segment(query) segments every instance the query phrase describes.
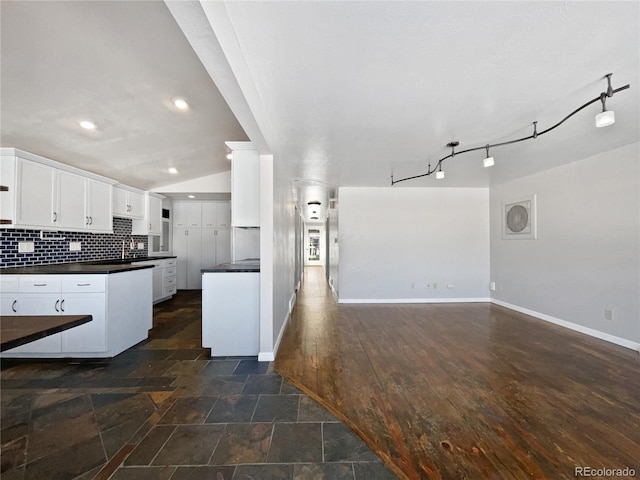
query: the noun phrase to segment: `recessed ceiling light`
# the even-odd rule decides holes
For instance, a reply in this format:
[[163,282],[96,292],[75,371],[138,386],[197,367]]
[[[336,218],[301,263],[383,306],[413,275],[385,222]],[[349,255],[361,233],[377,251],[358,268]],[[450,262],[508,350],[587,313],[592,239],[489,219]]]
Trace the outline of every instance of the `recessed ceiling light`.
[[78,122],[81,127],[88,130],[92,130],[96,128],[96,124],[91,121],[87,120],[83,120],[83,121]]
[[232,153],[228,153],[226,156],[226,157],[228,160],[232,160],[233,156]]
[[174,105],[179,109],[184,110],[188,109],[189,105],[185,98],[177,97],[172,100]]
[[168,170],[169,173],[173,174],[177,174],[178,172],[178,170],[174,167],[170,167]]
[[194,196],[196,195],[188,195],[188,198],[193,199],[197,198]]

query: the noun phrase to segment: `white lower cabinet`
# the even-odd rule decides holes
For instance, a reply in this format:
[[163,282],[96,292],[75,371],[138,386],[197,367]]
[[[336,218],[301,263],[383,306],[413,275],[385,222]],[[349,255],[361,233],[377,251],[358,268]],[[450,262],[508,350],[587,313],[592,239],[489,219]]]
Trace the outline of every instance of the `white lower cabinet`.
[[1,303],[1,315],[92,315],[92,321],[87,323],[15,348],[2,353],[2,357],[37,357],[41,358],[72,357],[112,357],[145,339],[152,326],[152,281],[151,268],[106,275],[21,275],[9,282],[2,282]]
[[174,258],[166,259],[150,260],[139,262],[133,262],[138,265],[154,265],[152,276],[153,278],[153,300],[154,304],[167,299],[174,295],[176,292],[176,259]]

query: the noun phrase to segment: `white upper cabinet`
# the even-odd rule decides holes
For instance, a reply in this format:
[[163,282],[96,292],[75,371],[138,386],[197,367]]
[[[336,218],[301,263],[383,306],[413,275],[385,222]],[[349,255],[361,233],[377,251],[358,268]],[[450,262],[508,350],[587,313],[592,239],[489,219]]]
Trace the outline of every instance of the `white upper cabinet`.
[[139,219],[143,219],[145,215],[145,197],[144,193],[140,193],[117,186],[118,187],[114,187],[113,200],[113,216],[119,217]]
[[87,228],[94,232],[113,232],[112,200],[112,185],[103,182],[91,179],[87,179],[86,198],[86,215],[88,222]]
[[38,156],[10,148],[1,150],[2,194],[2,223],[5,228],[28,228],[73,231],[88,231],[96,233],[112,233],[112,186],[115,182],[103,177]]
[[227,202],[207,202],[202,204],[202,227],[230,227],[231,215],[230,204]]
[[233,152],[231,176],[232,185],[231,190],[231,227],[260,227],[260,155],[254,148],[251,142],[225,142]]
[[8,188],[13,188],[17,195],[15,221],[16,225],[51,227],[57,227],[58,213],[54,205],[56,201],[54,197],[56,174],[56,170],[49,166],[19,159],[17,165],[17,182]]
[[198,202],[176,202],[173,206],[173,223],[174,227],[190,227],[190,228],[202,226],[202,204]]
[[141,220],[134,219],[132,223],[132,235],[162,235],[162,202],[163,196],[158,194],[147,192],[145,195],[145,217]]

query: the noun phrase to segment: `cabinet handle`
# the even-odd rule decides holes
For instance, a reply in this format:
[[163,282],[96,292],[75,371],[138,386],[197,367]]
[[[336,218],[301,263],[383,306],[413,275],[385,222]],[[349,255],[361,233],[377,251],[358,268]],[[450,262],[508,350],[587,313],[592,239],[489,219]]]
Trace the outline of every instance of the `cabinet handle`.
[[57,212],[53,212],[54,218],[53,217],[53,222],[57,222]]
[[88,224],[92,225],[93,221],[91,216],[89,217],[90,223]]
[[88,216],[84,218],[86,219],[85,224],[85,225],[89,225],[89,218]]
[[60,300],[58,299],[55,304],[55,308],[56,312],[60,312],[59,308],[58,307],[58,306],[60,302]]
[[153,229],[152,228],[152,224],[150,222],[149,226],[149,230]]
[[131,206],[129,205],[127,205],[127,212],[130,212],[131,210]]
[[17,303],[17,300],[14,300],[12,304],[12,308],[11,306],[13,312],[16,313],[17,313],[17,311],[15,307]]
[[60,307],[62,312],[65,312],[64,308],[64,304],[65,300],[63,299],[61,302]]
[[92,284],[88,283],[78,283],[77,286],[89,286]]
[[38,284],[34,284],[32,285],[38,287],[47,286],[47,284],[45,283],[40,283]]

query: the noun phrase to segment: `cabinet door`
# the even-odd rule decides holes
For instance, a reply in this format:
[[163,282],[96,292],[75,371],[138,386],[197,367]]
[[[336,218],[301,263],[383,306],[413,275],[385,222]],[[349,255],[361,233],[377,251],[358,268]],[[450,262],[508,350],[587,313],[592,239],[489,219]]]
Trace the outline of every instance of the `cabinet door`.
[[216,204],[217,216],[217,227],[231,227],[231,208],[229,202],[220,202]]
[[202,214],[201,216],[202,220],[202,227],[207,228],[212,227],[216,227],[218,222],[217,217],[218,212],[217,209],[217,203],[211,202],[201,204]]
[[14,316],[20,314],[20,304],[18,296],[20,294],[12,293],[5,294],[0,294],[0,316]]
[[188,220],[187,209],[187,204],[182,202],[177,202],[172,204],[172,211],[173,227],[187,227]]
[[162,199],[149,195],[147,195],[147,213],[148,233],[151,235],[162,235]]
[[163,268],[159,267],[154,267],[152,275],[153,281],[153,288],[152,286],[153,294],[153,300],[154,302],[158,300],[163,297]]
[[129,217],[134,218],[144,218],[145,210],[145,195],[134,192],[128,192],[128,213]]
[[89,179],[87,181],[87,210],[89,222],[88,228],[92,231],[99,232],[113,232],[112,221],[112,186],[106,183]]
[[255,150],[235,150],[233,153],[232,168],[232,221],[233,226],[241,227],[244,226],[249,227],[260,226],[260,197],[260,160],[259,153]]
[[57,220],[57,226],[77,230],[84,230],[89,228],[89,218],[85,208],[85,189],[87,181],[84,177],[71,173],[63,171],[57,171],[57,197],[58,201]]
[[[19,315],[60,315],[60,310],[61,299],[59,293],[55,294],[17,294],[17,302]],[[46,337],[6,351],[8,353],[57,353],[61,352],[61,332],[53,335]]]
[[217,261],[216,242],[216,229],[212,228],[203,228],[201,238],[202,238],[201,247],[202,254],[201,261],[201,268],[207,268],[216,266],[219,262]]
[[202,241],[201,233],[202,229],[198,228],[192,228],[187,230],[187,268],[187,289],[200,289],[202,285],[202,276],[201,272],[202,264],[202,253],[201,249]]
[[129,217],[130,213],[129,212],[128,191],[122,188],[114,187],[113,190],[113,215],[118,216]]
[[89,314],[93,317],[91,322],[72,328],[61,333],[61,347],[63,352],[101,352],[106,351],[106,324],[105,309],[105,293],[85,294],[63,294],[60,308],[63,315],[80,315]]
[[18,164],[18,194],[16,224],[50,227],[57,225],[57,207],[54,208],[54,200],[55,170],[48,166],[19,159]]
[[177,286],[178,289],[187,289],[187,254],[188,256],[187,247],[187,229],[183,227],[177,227],[173,229],[173,253],[176,257],[176,264]]
[[216,241],[216,264],[227,263],[231,262],[231,233],[230,228],[218,228],[215,235]]

